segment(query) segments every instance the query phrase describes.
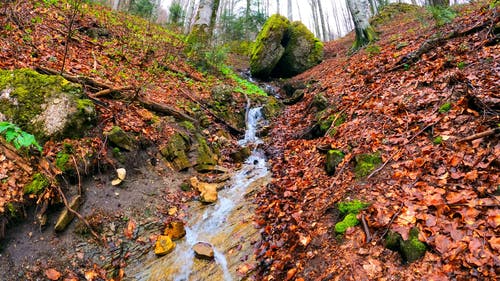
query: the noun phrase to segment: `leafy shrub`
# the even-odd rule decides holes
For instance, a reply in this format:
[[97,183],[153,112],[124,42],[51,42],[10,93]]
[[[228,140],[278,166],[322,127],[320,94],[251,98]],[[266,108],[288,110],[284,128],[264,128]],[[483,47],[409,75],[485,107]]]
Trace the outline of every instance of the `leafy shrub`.
[[169,20],[170,24],[177,25],[181,25],[185,15],[185,13],[183,9],[181,3],[180,5],[179,1],[174,1],[169,7]]
[[7,142],[11,142],[17,150],[24,147],[29,147],[33,145],[36,148],[41,152],[42,148],[38,143],[33,135],[25,132],[16,125],[9,122],[0,122],[0,134],[4,136]]
[[147,19],[151,18],[156,7],[154,3],[150,0],[132,0],[130,4],[129,12],[133,14]]

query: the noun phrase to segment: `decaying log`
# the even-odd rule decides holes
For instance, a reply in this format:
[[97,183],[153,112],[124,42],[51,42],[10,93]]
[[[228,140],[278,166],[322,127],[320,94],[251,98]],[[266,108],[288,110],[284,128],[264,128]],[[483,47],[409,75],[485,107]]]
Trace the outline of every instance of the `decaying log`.
[[[101,90],[108,89],[113,89],[113,87],[112,86],[102,82],[96,81],[96,80],[89,77],[78,75],[80,76],[76,76],[65,73],[64,74],[63,72],[62,77],[71,82],[78,83],[78,84],[87,85]],[[60,75],[60,71],[45,67],[41,66],[37,66],[39,67],[36,67],[36,71],[43,74],[56,75]]]
[[90,96],[94,98],[105,96],[112,93],[125,91],[134,89],[134,87],[130,86],[125,86],[127,87],[115,88],[110,88],[102,90],[91,95]]
[[189,121],[195,124],[198,124],[197,120],[191,117],[186,114],[181,112],[174,108],[165,104],[160,103],[152,101],[143,97],[138,97],[138,100],[142,106],[153,111],[161,113],[172,116],[177,119]]

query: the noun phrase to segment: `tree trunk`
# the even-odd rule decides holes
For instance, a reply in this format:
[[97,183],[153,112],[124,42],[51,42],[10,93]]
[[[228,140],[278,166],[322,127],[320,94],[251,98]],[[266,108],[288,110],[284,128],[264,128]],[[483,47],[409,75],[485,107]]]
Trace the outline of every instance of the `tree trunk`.
[[356,50],[362,47],[372,41],[376,40],[377,35],[375,31],[369,22],[370,6],[368,0],[347,0],[347,5],[351,14],[355,27],[356,39],[353,45],[353,49]]
[[321,0],[318,0],[317,2],[318,8],[318,12],[320,17],[323,37],[323,41],[327,41],[329,40],[328,35],[327,27],[325,21],[324,12],[321,5]]
[[287,16],[290,21],[293,21],[293,15],[292,4],[292,0],[287,0],[287,15],[289,16]]
[[187,41],[197,42],[203,44],[207,44],[211,38],[213,30],[215,25],[217,12],[220,2],[220,0],[200,0],[200,3],[198,9],[190,35],[191,38]]

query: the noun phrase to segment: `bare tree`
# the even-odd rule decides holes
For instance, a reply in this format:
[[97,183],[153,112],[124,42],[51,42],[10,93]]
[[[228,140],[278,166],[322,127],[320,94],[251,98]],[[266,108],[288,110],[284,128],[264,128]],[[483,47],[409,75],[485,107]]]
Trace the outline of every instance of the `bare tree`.
[[292,4],[292,0],[287,0],[287,18],[291,21],[293,21],[293,15]]

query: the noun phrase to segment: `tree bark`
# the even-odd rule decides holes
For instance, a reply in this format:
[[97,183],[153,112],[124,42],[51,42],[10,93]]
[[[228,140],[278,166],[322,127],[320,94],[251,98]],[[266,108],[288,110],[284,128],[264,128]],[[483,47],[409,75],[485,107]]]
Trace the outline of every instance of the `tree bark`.
[[368,0],[347,0],[347,5],[351,14],[355,27],[356,39],[352,49],[356,50],[362,47],[372,41],[376,40],[376,33],[372,26],[369,24],[370,6]]

